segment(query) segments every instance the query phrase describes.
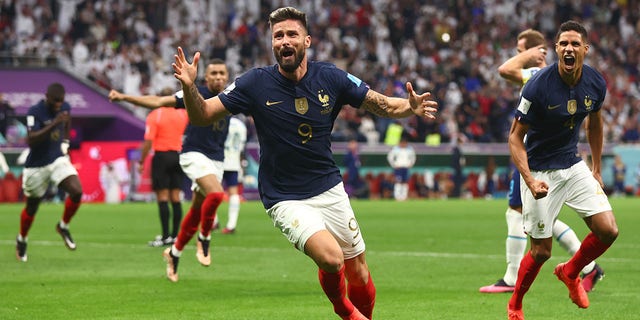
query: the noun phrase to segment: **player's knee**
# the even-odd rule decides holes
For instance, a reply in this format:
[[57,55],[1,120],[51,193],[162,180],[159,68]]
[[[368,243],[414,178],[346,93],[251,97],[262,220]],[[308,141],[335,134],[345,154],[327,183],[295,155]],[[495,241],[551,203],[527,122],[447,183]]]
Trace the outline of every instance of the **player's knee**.
[[534,260],[538,263],[543,263],[547,261],[551,256],[551,252],[547,250],[534,250],[536,251],[532,251],[531,254]]
[[82,189],[78,190],[76,190],[69,192],[69,197],[73,202],[78,203],[81,201],[82,197]]
[[344,260],[342,255],[330,254],[326,254],[319,257],[315,261],[318,267],[328,272],[333,273],[338,272],[344,265]]
[[613,243],[617,238],[619,233],[617,226],[614,226],[610,228],[601,232],[598,235],[599,240],[604,243],[609,244]]

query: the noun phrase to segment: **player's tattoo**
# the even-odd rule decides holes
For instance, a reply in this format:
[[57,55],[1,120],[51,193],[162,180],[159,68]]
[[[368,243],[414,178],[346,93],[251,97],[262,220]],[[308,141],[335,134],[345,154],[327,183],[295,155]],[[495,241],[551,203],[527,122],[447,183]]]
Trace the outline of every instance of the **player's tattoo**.
[[388,98],[385,96],[372,90],[369,90],[366,95],[364,100],[361,106],[364,110],[368,111],[378,116],[384,117],[388,117],[388,113],[387,109],[389,108],[388,102]]
[[[197,113],[201,115],[205,114],[206,106],[206,102],[205,104],[204,100],[200,94],[196,85],[190,85],[188,89],[191,96],[195,100],[193,100],[196,104],[196,108],[198,109],[193,111],[197,111]],[[187,108],[187,111],[189,111],[189,108]]]

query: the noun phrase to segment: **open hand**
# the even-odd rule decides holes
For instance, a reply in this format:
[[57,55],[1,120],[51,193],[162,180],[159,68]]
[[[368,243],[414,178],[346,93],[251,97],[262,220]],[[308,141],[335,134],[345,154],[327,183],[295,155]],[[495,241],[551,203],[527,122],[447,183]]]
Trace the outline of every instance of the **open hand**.
[[197,75],[197,67],[200,57],[200,52],[196,52],[193,58],[193,62],[189,63],[186,59],[183,49],[178,46],[176,55],[174,55],[176,61],[172,65],[174,72],[174,77],[180,81],[185,86],[189,86],[193,85],[196,79]]
[[424,116],[431,119],[435,119],[436,117],[438,103],[435,101],[430,99],[431,97],[431,93],[427,92],[419,95],[415,92],[410,82],[406,82],[406,88],[409,95],[408,98],[412,109],[414,113],[419,116]]

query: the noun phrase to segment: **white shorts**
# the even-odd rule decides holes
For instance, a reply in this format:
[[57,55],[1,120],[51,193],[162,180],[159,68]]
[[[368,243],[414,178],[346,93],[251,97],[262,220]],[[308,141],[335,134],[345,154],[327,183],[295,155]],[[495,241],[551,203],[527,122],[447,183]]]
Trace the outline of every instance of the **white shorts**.
[[311,198],[302,200],[289,200],[280,202],[266,211],[271,218],[274,224],[289,241],[299,250],[304,252],[304,247],[308,239],[318,231],[327,230],[333,235],[342,249],[345,259],[354,258],[365,251],[365,243],[353,211],[350,204],[348,196],[344,189],[343,183],[340,183],[331,189],[321,194]]
[[608,198],[584,161],[580,161],[568,169],[541,171],[531,171],[533,177],[537,180],[545,181],[550,187],[546,197],[536,200],[521,177],[521,188],[520,188],[523,206],[524,231],[534,239],[551,238],[553,225],[559,214],[563,204],[575,210],[582,219],[600,213],[612,210]]
[[41,198],[46,192],[50,182],[57,186],[66,178],[73,175],[78,175],[77,171],[67,156],[61,156],[50,164],[42,167],[28,168],[24,168],[22,184],[23,191],[26,197],[33,198]]
[[192,182],[191,190],[195,192],[200,192],[200,189],[195,180],[211,174],[215,175],[219,183],[221,183],[224,171],[222,161],[216,161],[211,159],[199,152],[187,152],[180,154],[179,161],[181,168],[186,175]]

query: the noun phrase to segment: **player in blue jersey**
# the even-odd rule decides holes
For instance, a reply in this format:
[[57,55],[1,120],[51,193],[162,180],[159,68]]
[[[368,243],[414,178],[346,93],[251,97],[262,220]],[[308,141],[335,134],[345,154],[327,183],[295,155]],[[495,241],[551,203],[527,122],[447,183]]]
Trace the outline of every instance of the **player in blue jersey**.
[[57,82],[48,86],[44,99],[29,109],[26,117],[28,133],[27,140],[30,150],[25,163],[22,186],[26,199],[26,207],[21,211],[20,230],[16,240],[16,255],[18,260],[27,262],[27,236],[42,199],[50,183],[52,183],[69,195],[65,201],[62,219],[56,225],[56,230],[61,236],[67,248],[75,251],[76,245],[71,236],[68,225],[80,206],[82,198],[82,187],[76,170],[66,155],[69,147],[70,117],[71,106],[65,102],[65,87]]
[[[169,280],[174,282],[178,281],[178,265],[180,256],[185,246],[201,226],[198,236],[196,257],[203,266],[208,266],[212,263],[209,251],[212,229],[217,209],[224,197],[224,190],[221,183],[223,176],[224,144],[227,137],[229,118],[228,115],[206,125],[195,125],[191,123],[187,126],[180,156],[180,164],[184,172],[193,182],[194,196],[191,207],[182,222],[180,230],[174,244],[162,252],[167,264],[166,274]],[[205,75],[205,86],[200,86],[196,88],[198,95],[206,99],[214,96],[221,92],[228,83],[229,75],[226,65],[223,60],[215,59],[207,64]],[[115,101],[122,100],[148,108],[154,108],[170,106],[181,108],[185,107],[182,90],[170,96],[133,96],[125,95],[113,90],[109,94],[110,99]]]
[[[522,204],[520,193],[520,175],[516,168],[512,173],[508,198],[508,207],[505,215],[508,229],[508,233],[505,246],[507,266],[504,276],[493,284],[481,287],[479,291],[483,293],[494,293],[513,292],[519,268],[527,243],[527,237],[523,229]],[[546,66],[546,42],[543,35],[538,30],[528,29],[519,34],[517,38],[517,48],[518,54],[505,61],[498,69],[501,77],[523,87],[533,75]],[[580,241],[574,231],[567,225],[558,219],[553,226],[553,236],[560,245],[572,255],[580,248]],[[593,261],[582,270],[583,286],[588,293],[593,287],[603,276],[605,272]]]
[[[591,231],[584,239],[579,249],[568,262],[557,264],[553,273],[567,286],[571,300],[580,308],[588,308],[589,299],[579,277],[580,270],[601,255],[608,249],[618,236],[618,229],[610,203],[602,188],[601,161],[603,142],[603,123],[601,109],[606,93],[605,79],[593,68],[583,63],[589,48],[587,31],[582,25],[574,21],[567,21],[561,25],[556,37],[555,46],[558,62],[537,72],[524,87],[509,136],[509,146],[514,163],[521,174],[521,193],[523,208],[524,228],[530,239],[531,247],[521,262],[514,292],[508,304],[508,319],[524,319],[522,299],[535,279],[544,262],[551,257],[553,225],[563,205],[573,208],[585,222]],[[586,135],[591,150],[592,164],[591,171],[578,152],[579,130],[586,117]]]
[[339,316],[344,319],[371,319],[375,300],[375,289],[365,258],[365,243],[342,182],[340,171],[333,158],[330,137],[334,122],[341,108],[346,104],[369,111],[379,116],[400,118],[417,115],[434,118],[437,104],[428,93],[417,95],[410,83],[406,84],[409,97],[405,99],[385,96],[372,90],[358,78],[329,63],[309,61],[305,50],[311,46],[311,37],[308,32],[306,14],[294,8],[286,7],[273,11],[269,17],[273,54],[278,64],[249,70],[218,96],[205,100],[198,94],[195,82],[200,52],[195,54],[191,63],[187,62],[183,50],[179,47],[173,66],[176,78],[180,80],[185,93],[184,98],[191,121],[197,124],[209,124],[229,115],[241,113],[253,116],[260,145],[259,190],[262,202],[273,223],[294,246],[312,259],[318,267],[320,284]]

